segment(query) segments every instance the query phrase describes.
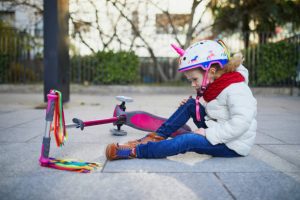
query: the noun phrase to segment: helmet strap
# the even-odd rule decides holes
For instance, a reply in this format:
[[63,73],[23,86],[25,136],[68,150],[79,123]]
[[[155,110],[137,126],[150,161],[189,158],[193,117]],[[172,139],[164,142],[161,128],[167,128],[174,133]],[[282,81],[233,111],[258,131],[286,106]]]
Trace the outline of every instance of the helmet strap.
[[209,70],[206,70],[204,75],[200,89],[197,90],[197,96],[202,97],[205,91],[206,90],[209,83],[208,76]]
[[199,100],[203,95],[205,91],[206,90],[209,83],[208,76],[209,70],[206,70],[205,74],[204,75],[200,89],[197,90],[197,96],[195,102],[196,100],[196,117],[197,121],[201,121]]

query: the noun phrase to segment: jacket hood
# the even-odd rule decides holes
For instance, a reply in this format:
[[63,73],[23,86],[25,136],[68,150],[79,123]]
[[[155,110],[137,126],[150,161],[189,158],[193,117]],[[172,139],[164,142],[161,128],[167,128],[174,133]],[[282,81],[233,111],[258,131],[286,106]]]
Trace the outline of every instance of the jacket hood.
[[241,64],[236,70],[238,72],[245,78],[245,83],[248,84],[249,78],[248,80],[249,73],[247,69]]

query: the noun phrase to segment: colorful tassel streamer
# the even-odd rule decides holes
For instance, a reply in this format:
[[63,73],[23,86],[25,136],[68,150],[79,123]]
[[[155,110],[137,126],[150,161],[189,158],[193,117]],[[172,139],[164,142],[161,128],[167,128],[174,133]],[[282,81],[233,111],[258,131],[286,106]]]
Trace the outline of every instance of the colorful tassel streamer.
[[51,125],[51,131],[52,129],[55,137],[57,147],[61,147],[63,145],[67,138],[67,134],[65,124],[64,114],[62,100],[62,96],[60,91],[56,90],[51,90],[56,93],[58,97],[56,100],[55,104],[54,115],[53,121]]
[[100,163],[92,162],[84,162],[78,161],[71,159],[62,159],[50,158],[45,159],[43,163],[42,167],[43,166],[56,169],[70,171],[82,173],[90,173],[91,171],[96,169],[101,166]]

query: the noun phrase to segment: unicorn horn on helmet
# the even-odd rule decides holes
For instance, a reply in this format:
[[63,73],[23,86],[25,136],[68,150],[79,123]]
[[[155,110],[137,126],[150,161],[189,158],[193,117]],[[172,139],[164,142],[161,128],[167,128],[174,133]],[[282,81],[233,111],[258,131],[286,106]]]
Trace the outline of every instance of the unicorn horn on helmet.
[[175,46],[177,45],[171,44],[172,48],[181,56],[183,56],[185,52],[182,48]]

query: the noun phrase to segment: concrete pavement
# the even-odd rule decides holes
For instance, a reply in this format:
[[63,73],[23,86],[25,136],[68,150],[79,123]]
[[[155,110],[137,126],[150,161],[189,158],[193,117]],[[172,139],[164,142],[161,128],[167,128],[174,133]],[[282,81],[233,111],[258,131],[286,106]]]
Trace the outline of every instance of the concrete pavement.
[[[122,128],[128,132],[128,136],[118,137],[110,135],[111,124],[86,128],[84,131],[69,129],[69,137],[64,147],[59,149],[55,145],[53,139],[50,153],[51,157],[66,158],[73,158],[102,163],[102,167],[90,174],[81,174],[39,167],[38,161],[45,122],[45,111],[35,108],[40,106],[43,98],[40,93],[0,93],[0,199],[191,199],[242,199],[300,199],[300,97],[280,96],[256,96],[258,101],[258,131],[255,145],[248,157],[240,158],[212,158],[208,156],[191,153],[170,157],[166,159],[145,159],[123,160],[110,162],[105,159],[104,151],[107,144],[113,142],[123,142],[143,136],[146,133],[127,127]],[[65,104],[65,120],[69,123],[74,116],[85,120],[106,118],[110,117],[117,102],[113,97],[119,92],[111,91],[111,93],[76,94],[72,94],[70,103]],[[127,105],[128,110],[144,110],[160,116],[168,117],[176,108],[180,100],[188,95],[190,91],[179,90],[178,94],[165,92],[161,94],[154,93],[150,94],[134,93],[120,94],[133,97],[135,101]],[[188,121],[189,126],[195,128],[192,121]]]

